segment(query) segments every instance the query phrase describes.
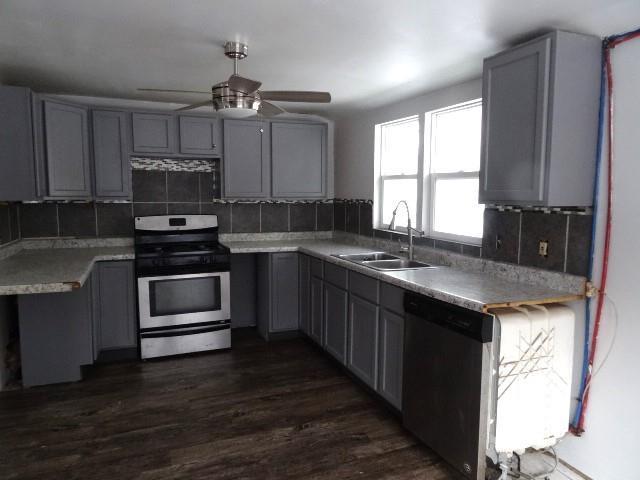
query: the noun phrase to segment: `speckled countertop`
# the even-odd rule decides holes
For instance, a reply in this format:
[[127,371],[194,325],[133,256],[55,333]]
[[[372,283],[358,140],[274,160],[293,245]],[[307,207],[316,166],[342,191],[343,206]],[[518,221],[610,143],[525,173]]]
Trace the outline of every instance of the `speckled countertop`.
[[550,289],[543,286],[512,281],[485,273],[469,272],[444,266],[428,269],[382,272],[335,257],[334,255],[367,252],[375,249],[340,242],[333,240],[282,240],[278,241],[223,241],[230,248],[232,253],[288,252],[293,251],[304,253],[415,292],[443,301],[477,311],[487,311],[495,307],[529,304],[540,304],[576,300],[582,297],[578,293]]
[[134,258],[134,251],[132,246],[116,246],[113,247],[39,248],[23,249],[12,255],[0,261],[0,295],[67,292],[82,286],[88,277],[95,262],[111,260],[128,260]]

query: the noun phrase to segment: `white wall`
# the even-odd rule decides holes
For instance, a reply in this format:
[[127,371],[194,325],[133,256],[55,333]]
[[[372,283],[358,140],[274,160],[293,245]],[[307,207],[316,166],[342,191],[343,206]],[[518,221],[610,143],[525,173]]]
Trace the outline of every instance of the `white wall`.
[[391,105],[369,110],[359,110],[336,119],[335,140],[335,195],[339,198],[373,199],[374,177],[374,125],[409,116],[423,114],[428,111],[478,98],[482,96],[481,79],[476,79],[471,81],[441,89]]
[[[586,431],[581,438],[567,437],[557,450],[563,459],[596,480],[628,480],[640,478],[637,456],[640,448],[640,416],[638,412],[640,393],[640,297],[640,256],[637,249],[640,236],[640,198],[636,192],[640,170],[640,139],[638,135],[640,118],[640,39],[616,47],[613,52],[615,98],[614,103],[614,186],[612,239],[607,293],[618,311],[617,330],[611,354],[601,371],[593,380],[585,427]],[[616,324],[614,307],[610,303],[605,307],[596,363],[597,369],[612,340]],[[597,264],[599,268],[603,249],[604,208],[598,214]],[[599,198],[605,195],[603,174]]]

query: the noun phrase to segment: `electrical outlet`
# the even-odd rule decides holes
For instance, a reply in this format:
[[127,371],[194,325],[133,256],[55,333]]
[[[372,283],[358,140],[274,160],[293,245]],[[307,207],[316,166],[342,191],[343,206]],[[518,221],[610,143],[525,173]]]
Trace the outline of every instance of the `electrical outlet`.
[[539,240],[538,254],[543,257],[547,257],[548,256],[548,252],[549,242],[546,240]]
[[502,240],[499,235],[496,235],[495,238],[495,249],[498,250],[502,247]]

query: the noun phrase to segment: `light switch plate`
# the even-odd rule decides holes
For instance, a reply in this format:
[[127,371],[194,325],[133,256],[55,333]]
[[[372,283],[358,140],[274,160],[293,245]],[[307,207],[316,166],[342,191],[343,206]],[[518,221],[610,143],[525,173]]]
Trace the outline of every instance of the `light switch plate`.
[[546,240],[541,240],[539,241],[538,254],[541,256],[546,257],[548,256],[548,252],[549,242]]

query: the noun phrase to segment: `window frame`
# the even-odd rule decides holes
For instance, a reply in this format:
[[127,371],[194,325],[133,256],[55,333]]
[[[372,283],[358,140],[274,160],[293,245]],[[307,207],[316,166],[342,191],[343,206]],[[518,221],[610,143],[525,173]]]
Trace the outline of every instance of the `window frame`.
[[[416,223],[412,227],[420,230],[422,226],[421,220],[423,207],[421,182],[421,178],[424,178],[424,164],[423,160],[424,138],[424,126],[419,114],[409,116],[378,124],[375,127],[375,164],[374,173],[376,181],[374,187],[374,197],[378,203],[374,213],[374,222],[375,228],[382,229],[388,229],[389,224],[383,224],[384,190],[384,184],[386,180],[415,180],[416,184],[416,218],[412,220]],[[418,121],[418,137],[417,170],[415,174],[382,175],[382,129],[387,126],[410,122],[411,121]],[[396,225],[395,230],[402,232],[407,233],[407,228],[403,225]]]
[[479,180],[479,176],[480,160],[478,158],[478,170],[471,171],[445,172],[440,173],[436,172],[432,172],[432,167],[435,148],[435,143],[433,140],[433,123],[437,114],[452,112],[473,107],[478,107],[482,108],[482,98],[479,98],[428,111],[424,115],[424,143],[430,146],[424,149],[425,156],[424,161],[426,168],[424,191],[424,201],[425,207],[422,221],[425,226],[425,235],[438,240],[453,241],[467,244],[478,245],[482,245],[482,237],[474,237],[444,232],[437,231],[434,226],[435,196],[436,191],[435,186],[438,179],[462,179],[475,178]]

